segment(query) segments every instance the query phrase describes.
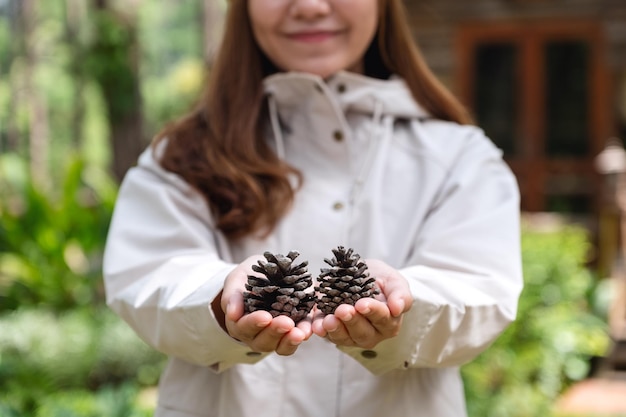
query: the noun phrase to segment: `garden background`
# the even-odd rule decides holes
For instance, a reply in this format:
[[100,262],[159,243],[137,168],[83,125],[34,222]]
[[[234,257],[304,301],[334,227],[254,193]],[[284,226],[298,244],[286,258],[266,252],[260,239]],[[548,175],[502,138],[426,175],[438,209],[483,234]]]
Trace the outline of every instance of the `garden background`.
[[[101,271],[103,245],[120,178],[161,127],[190,107],[203,82],[203,75],[219,35],[219,24],[225,4],[204,0],[0,0],[0,417],[135,417],[151,415],[156,395],[155,387],[165,358],[147,346],[105,307]],[[485,354],[463,368],[470,417],[549,416],[555,400],[572,384],[589,376],[596,358],[606,354],[610,343],[606,316],[610,298],[606,280],[586,267],[592,247],[585,229],[559,220],[547,228],[525,222],[523,237],[525,288],[519,305],[519,318]]]

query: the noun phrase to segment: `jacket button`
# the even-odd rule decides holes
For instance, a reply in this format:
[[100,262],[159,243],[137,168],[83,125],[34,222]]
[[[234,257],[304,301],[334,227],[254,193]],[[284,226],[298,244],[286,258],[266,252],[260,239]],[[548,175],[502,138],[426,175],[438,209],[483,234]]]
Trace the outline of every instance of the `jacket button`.
[[340,130],[335,130],[333,134],[333,138],[338,142],[342,141],[344,139],[344,135],[343,134]]
[[248,352],[246,352],[246,356],[251,357],[256,357],[261,355],[261,353],[260,352],[250,351]]
[[361,352],[361,354],[364,358],[371,359],[377,357],[377,352],[376,352],[372,350],[365,350]]
[[346,87],[345,84],[341,83],[343,84],[338,84],[337,87],[337,91],[340,93],[344,93],[346,91]]
[[335,211],[339,211],[343,209],[344,208],[344,204],[341,202],[337,202],[332,205],[334,206],[332,206]]

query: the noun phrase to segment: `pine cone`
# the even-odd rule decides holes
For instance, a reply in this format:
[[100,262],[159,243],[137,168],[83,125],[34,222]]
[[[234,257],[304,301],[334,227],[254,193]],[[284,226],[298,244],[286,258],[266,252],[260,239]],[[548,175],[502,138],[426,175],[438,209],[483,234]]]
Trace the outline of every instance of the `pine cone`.
[[342,246],[332,250],[335,256],[332,260],[323,259],[331,268],[322,268],[321,273],[318,278],[318,285],[314,288],[322,295],[317,301],[318,309],[325,314],[333,314],[336,308],[341,304],[348,304],[353,305],[360,299],[366,297],[373,297],[380,292],[376,285],[374,278],[370,277],[367,271],[367,266],[351,248],[347,250]]
[[265,252],[264,256],[268,262],[260,260],[257,265],[252,265],[253,271],[263,274],[264,278],[248,274],[247,291],[243,293],[245,311],[249,313],[258,310],[264,310],[270,312],[272,316],[285,315],[297,323],[306,317],[315,304],[316,300],[314,293],[304,291],[313,285],[311,274],[307,272],[307,261],[294,266],[293,262],[300,254],[296,251],[290,251],[287,256]]

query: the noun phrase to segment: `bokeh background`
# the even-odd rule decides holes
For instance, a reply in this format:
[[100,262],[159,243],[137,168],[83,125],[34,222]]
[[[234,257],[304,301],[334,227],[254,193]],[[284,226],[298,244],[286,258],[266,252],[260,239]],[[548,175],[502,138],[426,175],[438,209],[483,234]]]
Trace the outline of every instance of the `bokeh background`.
[[[119,183],[142,149],[163,126],[193,106],[219,41],[226,3],[216,0],[0,0],[0,417],[135,417],[151,415],[156,399],[156,386],[165,358],[147,346],[105,307],[101,271],[103,246]],[[620,233],[624,208],[620,199],[626,162],[620,138],[626,137],[626,0],[405,0],[408,16],[424,55],[438,77],[468,105],[478,122],[501,149],[520,182],[524,215],[523,255],[526,284],[519,307],[519,318],[485,354],[463,368],[470,417],[587,416],[626,415],[564,406],[564,398],[580,384],[597,381],[617,384],[618,396],[626,403],[623,349],[626,337],[626,289],[622,267],[623,239]]]

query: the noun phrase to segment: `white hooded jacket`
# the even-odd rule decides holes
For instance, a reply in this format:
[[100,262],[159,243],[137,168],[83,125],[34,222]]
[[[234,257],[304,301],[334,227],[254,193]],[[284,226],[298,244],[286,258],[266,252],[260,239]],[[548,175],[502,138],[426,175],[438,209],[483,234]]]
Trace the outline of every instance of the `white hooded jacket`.
[[[458,367],[485,350],[515,317],[522,284],[519,238],[519,199],[516,181],[492,143],[477,128],[435,120],[416,104],[404,82],[397,78],[382,81],[344,71],[325,81],[310,74],[280,73],[265,80],[271,120],[268,138],[279,155],[303,173],[304,182],[290,211],[267,239],[248,238],[234,244],[217,231],[203,197],[176,175],[162,169],[149,149],[142,155],[137,166],[129,171],[121,187],[105,251],[104,272],[108,304],[150,345],[171,357],[160,383],[157,417],[463,417],[466,413]],[[415,302],[404,317],[400,334],[377,345],[374,349],[340,348],[314,335],[291,356],[255,353],[223,332],[208,304],[217,296],[228,273],[248,256],[269,251],[285,254],[295,248],[315,276],[338,245],[354,248],[363,258],[379,259],[398,269],[408,282]]]

